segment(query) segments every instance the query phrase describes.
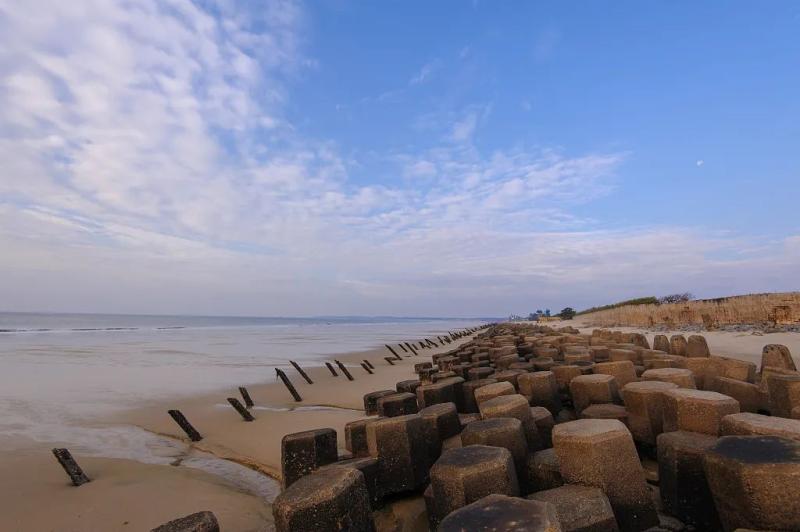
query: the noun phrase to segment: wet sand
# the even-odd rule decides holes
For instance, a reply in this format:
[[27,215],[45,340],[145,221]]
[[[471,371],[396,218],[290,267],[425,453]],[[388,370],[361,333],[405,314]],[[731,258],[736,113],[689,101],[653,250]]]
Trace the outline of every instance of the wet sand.
[[[0,530],[79,530],[83,531],[146,530],[172,519],[200,510],[210,510],[217,514],[223,529],[229,531],[271,530],[273,526],[268,496],[257,496],[220,477],[184,467],[147,464],[135,461],[84,456],[79,452],[72,453],[93,482],[74,488],[49,451],[55,443],[17,442],[16,449],[0,452],[0,474],[4,479],[0,493],[5,511],[0,513]],[[333,377],[326,367],[304,367],[315,384],[307,384],[294,369],[285,369],[304,401],[296,403],[282,383],[276,379],[247,387],[256,406],[251,411],[257,420],[246,423],[226,401],[226,397],[240,397],[237,388],[185,398],[155,402],[96,421],[91,427],[134,426],[178,441],[186,453],[202,451],[230,460],[280,479],[280,441],[285,434],[327,426],[338,430],[340,449],[344,450],[344,424],[363,417],[363,395],[370,391],[394,388],[397,381],[415,378],[413,363],[429,360],[433,353],[449,350],[469,339],[462,339],[444,347],[419,350],[419,357],[400,352],[404,357],[393,366],[383,359],[390,353],[384,348],[336,356],[348,367],[355,380],[351,382],[337,369],[338,377]],[[203,436],[203,441],[192,443],[166,412],[172,408],[180,409]],[[369,359],[376,368],[371,376],[358,364],[364,359]]]

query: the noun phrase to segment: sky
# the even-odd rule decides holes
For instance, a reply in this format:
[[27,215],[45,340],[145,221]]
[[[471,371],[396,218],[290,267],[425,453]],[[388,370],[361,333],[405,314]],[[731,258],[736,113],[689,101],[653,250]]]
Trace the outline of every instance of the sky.
[[666,2],[312,1],[155,0],[0,1],[0,310],[282,316],[342,315],[502,316],[544,308],[585,307],[636,297],[688,291],[700,297],[799,289],[800,279],[800,4],[794,1]]

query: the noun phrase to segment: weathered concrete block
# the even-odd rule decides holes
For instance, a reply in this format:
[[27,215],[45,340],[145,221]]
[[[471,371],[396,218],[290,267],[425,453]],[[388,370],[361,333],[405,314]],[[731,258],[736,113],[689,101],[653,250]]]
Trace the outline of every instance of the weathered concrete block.
[[552,413],[546,408],[537,406],[530,407],[531,416],[538,430],[538,433],[541,439],[544,448],[552,447],[552,430],[555,423]]
[[355,457],[364,457],[369,456],[369,451],[367,443],[367,438],[366,427],[368,423],[374,421],[374,419],[360,419],[347,423],[344,428],[345,432],[345,448]]
[[209,511],[202,511],[177,519],[170,521],[151,530],[151,532],[220,532],[219,524],[214,514]]
[[441,403],[421,409],[419,414],[423,421],[425,438],[429,453],[430,463],[435,462],[438,458],[442,451],[443,442],[448,439],[460,434],[462,428],[460,419],[454,403]]
[[589,346],[589,351],[591,355],[594,362],[604,362],[610,360],[610,348],[606,346],[601,345]]
[[496,383],[497,381],[488,377],[487,379],[483,379],[466,381],[463,385],[462,388],[464,407],[463,409],[465,413],[476,413],[479,411],[477,402],[475,396],[475,391],[479,388],[487,385]]
[[628,422],[628,414],[626,408],[623,406],[615,404],[594,404],[587,407],[581,412],[580,417],[586,419],[612,419],[620,421],[627,426]]
[[653,347],[654,350],[664,351],[662,352],[670,353],[670,342],[667,336],[659,334],[654,336]]
[[800,488],[800,442],[773,436],[724,436],[706,452],[704,458],[704,467],[719,516],[725,530],[734,530],[738,528],[749,528],[761,530],[800,530],[800,497],[796,496]]
[[367,425],[367,438],[370,455],[378,459],[380,485],[384,493],[391,494],[417,490],[428,481],[428,448],[425,441],[425,429],[423,420],[419,414],[377,419]]
[[517,477],[511,453],[505,448],[480,445],[471,446],[445,451],[431,469],[431,486],[437,514],[434,521],[439,521],[452,512],[491,494],[499,494],[511,496],[518,496],[519,492]]
[[398,393],[394,390],[380,390],[367,393],[363,397],[364,410],[366,415],[378,415],[378,408],[377,403],[379,398]]
[[710,351],[705,337],[701,335],[690,335],[686,347],[686,356],[691,357],[706,357],[710,356]]
[[774,367],[794,371],[798,370],[792,358],[790,351],[786,346],[778,344],[767,344],[762,350],[761,369],[762,373],[765,367]]
[[520,420],[522,424],[530,450],[537,450],[543,448],[544,446],[531,412],[530,407],[526,399],[522,395],[516,394],[512,395],[500,396],[481,403],[480,408],[482,419],[503,418],[514,418]]
[[663,432],[679,430],[702,433],[715,436],[719,435],[721,420],[725,415],[739,413],[739,404],[735,399],[715,392],[684,389],[673,389],[664,392],[663,422]]
[[337,461],[338,457],[337,444],[337,435],[335,430],[331,428],[324,428],[284,435],[281,442],[281,460],[282,486],[285,488],[290,486],[301,477],[308,474],[324,465]]
[[513,385],[515,390],[519,389],[517,384],[519,376],[527,373],[526,371],[520,370],[515,370],[507,369],[509,370],[499,371],[494,373],[492,378],[500,382],[508,382]]
[[463,387],[464,379],[459,377],[452,377],[431,384],[420,386],[417,390],[417,399],[419,407],[422,408],[435,404],[451,402],[455,403],[459,411],[463,412]]
[[431,382],[434,383],[447,379],[459,376],[453,371],[449,370],[447,371],[441,371],[431,374],[430,377]]
[[716,445],[717,437],[704,434],[681,431],[659,434],[657,443],[658,453],[658,465],[659,491],[665,510],[687,524],[692,525],[700,530],[720,530],[720,524],[703,466],[703,457],[706,451]]
[[769,375],[767,379],[767,385],[769,397],[769,408],[771,415],[790,418],[792,409],[800,405],[800,376],[790,375]]
[[415,363],[414,366],[414,372],[418,374],[419,374],[422,369],[431,368],[432,368],[432,363],[430,362],[421,362],[419,363]]
[[439,528],[439,532],[492,531],[529,532],[560,532],[561,530],[555,509],[551,504],[501,495],[489,495],[452,513],[443,520]]
[[637,351],[625,349],[619,349],[613,348],[609,350],[609,360],[613,362],[619,361],[623,361],[628,360],[635,364],[641,363],[641,360],[638,352]]
[[587,351],[588,352],[576,353],[569,353],[564,355],[564,360],[567,365],[572,365],[577,362],[593,362],[593,358],[591,353]]
[[630,361],[617,361],[615,362],[596,363],[594,367],[594,373],[599,374],[604,374],[613,376],[616,380],[617,386],[621,389],[630,382],[634,382],[638,380],[634,364]]
[[561,401],[558,394],[558,384],[552,371],[537,371],[521,375],[518,379],[519,392],[528,399],[531,406],[541,406],[548,409],[555,415],[561,408]]
[[768,393],[760,389],[757,385],[725,377],[718,376],[714,378],[710,387],[710,390],[729,396],[735,399],[739,402],[741,411],[757,413],[768,411],[769,405],[769,400]]
[[604,491],[608,497],[621,531],[639,531],[658,524],[658,518],[630,432],[620,421],[605,419],[583,419],[557,425],[553,428],[553,442],[555,451],[558,456],[562,476],[566,482],[598,487]]
[[277,496],[272,506],[276,532],[309,532],[321,530],[338,530],[369,531],[373,530],[369,493],[366,486],[364,475],[358,469],[341,467],[317,471],[298,480]]
[[688,347],[688,343],[686,339],[683,335],[674,335],[670,337],[670,348],[669,352],[673,355],[683,356],[687,356]]
[[402,393],[412,393],[416,395],[416,390],[421,384],[420,380],[413,379],[409,380],[400,381],[396,383],[396,388],[397,392]]
[[379,470],[377,458],[368,456],[366,457],[356,458],[341,460],[322,467],[317,471],[323,471],[329,468],[348,468],[356,470],[363,474],[365,483],[369,496],[371,508],[375,509],[381,507],[382,497],[379,481]]
[[483,380],[489,377],[495,373],[494,369],[489,367],[476,367],[468,370],[468,381],[472,381]]
[[602,374],[594,374],[592,375],[583,375],[576,377],[571,381],[569,386],[574,408],[579,415],[584,409],[593,404],[612,403],[619,400],[619,393],[616,380],[612,375]]
[[522,422],[514,418],[495,418],[472,423],[463,428],[461,435],[461,440],[464,447],[472,445],[485,445],[505,448],[511,453],[519,481],[524,483],[526,476],[526,458],[528,454],[528,446],[525,431]]
[[707,383],[711,383],[715,377],[720,376],[721,369],[719,363],[716,359],[709,357],[681,357],[678,363],[678,367],[692,371],[695,379],[695,385],[697,389],[708,389]]
[[542,491],[531,494],[526,498],[552,504],[555,508],[563,532],[613,532],[619,530],[610,502],[602,490],[597,488],[577,485],[567,485]]
[[395,393],[387,395],[378,398],[377,403],[377,412],[379,416],[392,417],[418,413],[417,396],[411,393]]
[[549,369],[555,376],[558,386],[560,392],[566,393],[569,388],[569,384],[573,378],[582,375],[581,368],[577,365],[572,364],[568,365],[561,365],[553,366]]
[[530,361],[534,364],[535,371],[548,371],[556,364],[555,360],[551,357],[544,357],[542,358],[536,358]]
[[691,370],[679,368],[661,368],[659,369],[652,369],[645,371],[642,375],[642,379],[646,381],[656,381],[675,383],[678,387],[692,389],[696,388],[694,376]]
[[[716,361],[719,376],[738,380],[751,383],[755,382],[756,366],[754,363],[726,357],[712,356],[711,358]],[[711,383],[711,379],[706,381],[706,387]]]
[[500,396],[516,394],[516,390],[512,384],[508,382],[498,382],[493,384],[489,384],[475,389],[474,394],[475,400],[480,410],[480,405],[484,402]]
[[543,450],[533,453],[529,453],[526,458],[526,466],[529,490],[534,492],[554,488],[565,484],[561,476],[558,457],[553,448]]
[[770,436],[777,436],[788,439],[800,441],[800,420],[743,412],[744,413],[732,414],[728,415],[723,418],[721,424],[721,436],[749,436],[753,435]]
[[641,381],[627,384],[624,389],[624,401],[628,416],[628,425],[634,439],[638,442],[655,446],[657,436],[662,432],[663,418],[663,392],[672,389],[676,389],[677,385],[673,383],[657,381]]

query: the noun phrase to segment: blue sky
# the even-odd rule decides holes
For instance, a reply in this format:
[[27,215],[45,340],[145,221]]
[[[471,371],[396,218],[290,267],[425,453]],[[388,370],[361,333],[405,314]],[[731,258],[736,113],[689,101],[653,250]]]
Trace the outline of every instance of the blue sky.
[[800,253],[800,5],[794,2],[372,2],[94,1],[18,3],[0,0],[0,156],[7,166],[0,177],[0,290],[6,310],[34,310],[276,315],[352,314],[495,315],[566,306],[583,307],[631,297],[689,291],[703,297],[796,288]]

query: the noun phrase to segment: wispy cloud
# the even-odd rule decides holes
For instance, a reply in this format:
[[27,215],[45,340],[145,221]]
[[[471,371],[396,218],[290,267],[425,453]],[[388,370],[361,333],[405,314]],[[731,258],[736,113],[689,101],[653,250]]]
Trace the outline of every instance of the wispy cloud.
[[409,85],[418,85],[428,81],[431,76],[441,67],[441,62],[439,59],[435,59],[423,65],[419,71],[413,75],[409,81]]

